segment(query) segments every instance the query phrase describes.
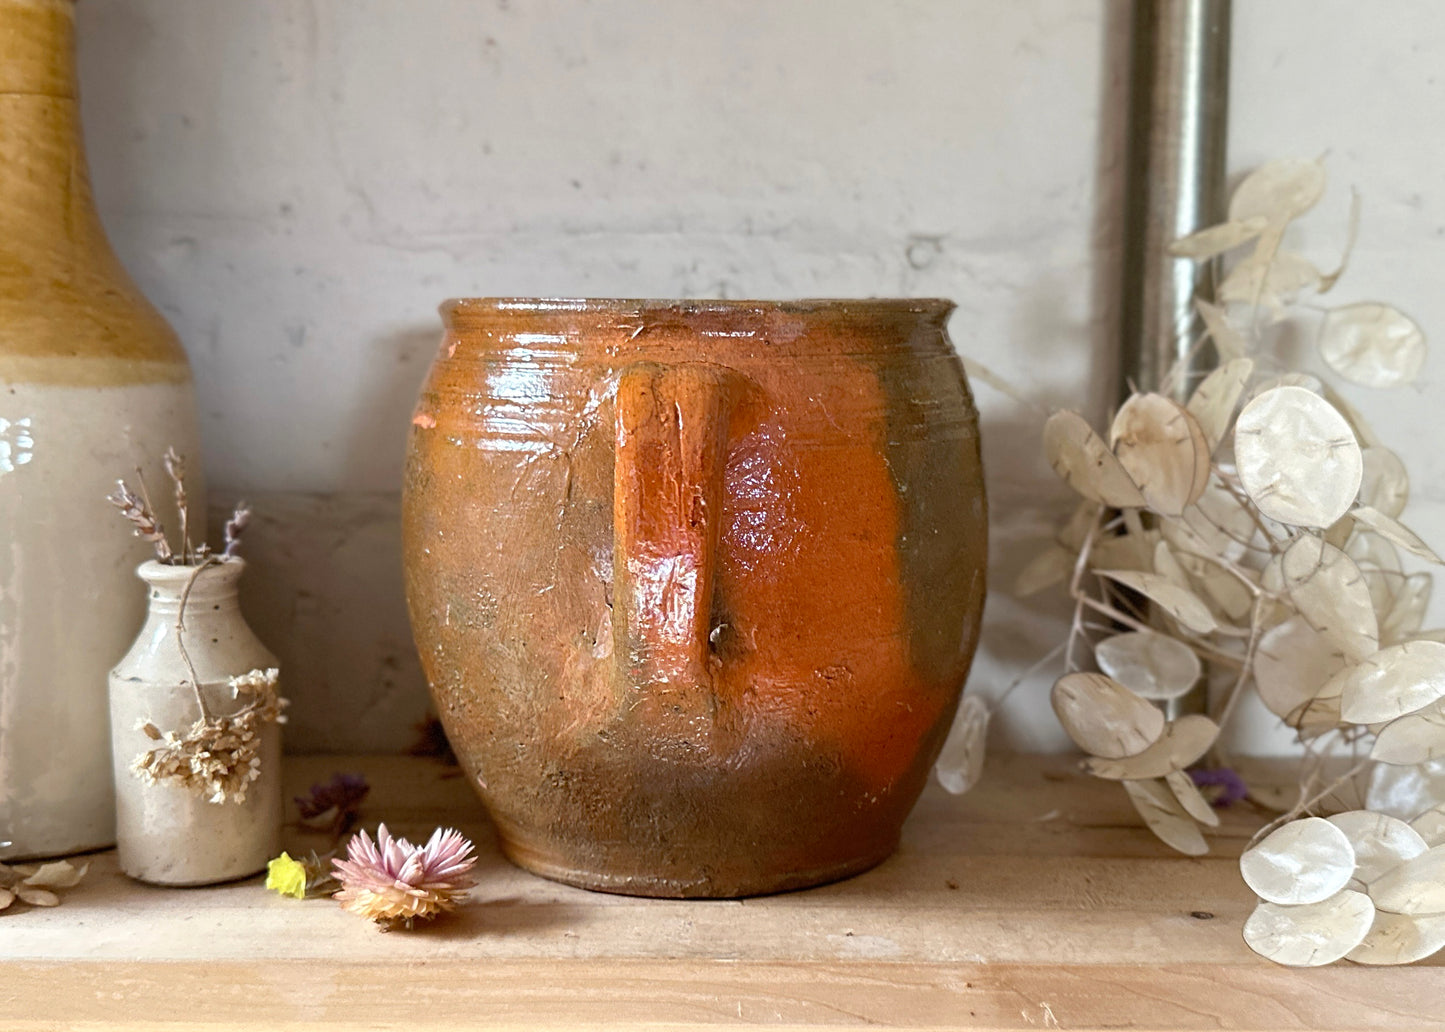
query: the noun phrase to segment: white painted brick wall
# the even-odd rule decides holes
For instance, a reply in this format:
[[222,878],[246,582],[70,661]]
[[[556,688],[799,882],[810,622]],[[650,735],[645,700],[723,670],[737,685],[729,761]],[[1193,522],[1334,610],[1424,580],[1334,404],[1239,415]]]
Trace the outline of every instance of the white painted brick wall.
[[[407,416],[439,332],[435,304],[454,295],[732,296],[945,295],[960,305],[950,329],[958,345],[1046,405],[1074,405],[1099,418],[1110,396],[1125,3],[1089,0],[714,0],[711,4],[630,0],[87,0],[79,6],[85,123],[101,210],[123,260],[187,342],[198,379],[210,477],[221,499],[247,494],[266,515],[252,533],[251,619],[287,663],[295,705],[290,744],[303,750],[403,747],[426,706],[399,593],[395,502]],[[1445,256],[1441,57],[1445,52],[1445,8],[1428,0],[1237,0],[1232,165],[1329,150],[1336,182],[1357,184],[1366,197],[1364,230],[1342,297],[1392,297],[1445,338],[1445,296],[1434,287]],[[995,585],[1009,585],[1035,535],[1067,499],[1038,455],[1036,416],[980,387],[995,543]],[[1417,523],[1445,542],[1445,501],[1436,436],[1440,358],[1432,358],[1420,389],[1399,400],[1357,391],[1358,401],[1407,452],[1418,483]],[[993,596],[973,688],[994,694],[1062,634],[1061,605]],[[1061,748],[1040,678],[1016,691],[1000,724],[1004,742],[1031,748]],[[1346,194],[1335,193],[1306,243],[1326,256],[1341,238]]]

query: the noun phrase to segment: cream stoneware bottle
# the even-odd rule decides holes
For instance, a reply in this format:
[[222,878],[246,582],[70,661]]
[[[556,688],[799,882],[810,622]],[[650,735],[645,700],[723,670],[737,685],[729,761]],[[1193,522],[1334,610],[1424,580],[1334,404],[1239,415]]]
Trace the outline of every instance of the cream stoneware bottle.
[[278,851],[282,816],[280,726],[270,722],[260,725],[259,774],[245,788],[244,799],[213,801],[195,789],[169,781],[151,783],[131,769],[135,759],[158,744],[141,729],[148,722],[160,731],[182,734],[201,716],[191,678],[193,670],[212,716],[231,715],[251,700],[233,694],[229,679],[277,667],[277,660],[245,623],[238,604],[238,584],[246,563],[235,557],[203,569],[148,561],[136,571],[149,588],[149,615],[132,647],[110,674],[110,706],[116,789],[118,860],[126,875],[152,884],[183,886],[222,882],[258,873]]
[[[144,615],[144,594],[136,590],[133,571],[148,549],[120,529],[105,496],[117,477],[143,469],[152,486],[165,483],[158,460],[169,445],[200,463],[191,373],[176,335],[130,281],[107,242],[92,201],[80,130],[73,54],[74,0],[0,0],[0,859],[53,856],[102,847],[114,842],[114,808],[106,693],[106,673],[131,640]],[[194,476],[189,484],[193,513],[205,514],[203,487]],[[174,520],[163,490],[154,500],[163,519]]]

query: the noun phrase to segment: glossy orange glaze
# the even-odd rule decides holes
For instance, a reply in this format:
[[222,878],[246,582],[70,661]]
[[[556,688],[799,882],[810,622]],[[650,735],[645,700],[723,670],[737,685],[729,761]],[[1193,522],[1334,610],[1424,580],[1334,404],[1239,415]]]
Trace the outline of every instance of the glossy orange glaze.
[[492,812],[512,858],[542,873],[592,887],[667,895],[739,895],[809,884],[865,868],[888,854],[945,735],[974,646],[982,604],[985,534],[976,416],[943,326],[947,302],[473,302],[448,305],[448,334],[414,417],[404,511],[409,600],[421,653],[452,741]]

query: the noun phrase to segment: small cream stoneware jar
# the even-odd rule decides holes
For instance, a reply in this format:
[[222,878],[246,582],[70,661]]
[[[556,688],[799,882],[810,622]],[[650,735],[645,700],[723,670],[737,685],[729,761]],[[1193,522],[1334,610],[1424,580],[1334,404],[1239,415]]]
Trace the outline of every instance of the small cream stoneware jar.
[[[176,886],[203,885],[245,877],[259,872],[278,851],[282,815],[280,727],[274,722],[262,725],[259,778],[249,784],[244,801],[211,802],[200,792],[169,782],[149,783],[131,769],[135,759],[157,745],[139,726],[148,721],[161,731],[183,733],[200,716],[187,665],[178,644],[177,623],[181,600],[195,568],[148,561],[136,572],[150,586],[148,619],[130,650],[109,675],[112,746],[116,787],[118,856],[122,871],[147,883]],[[238,585],[245,563],[233,558],[200,571],[185,602],[183,641],[213,715],[233,714],[249,701],[234,698],[228,679],[278,666],[277,661],[248,627],[238,605]]]

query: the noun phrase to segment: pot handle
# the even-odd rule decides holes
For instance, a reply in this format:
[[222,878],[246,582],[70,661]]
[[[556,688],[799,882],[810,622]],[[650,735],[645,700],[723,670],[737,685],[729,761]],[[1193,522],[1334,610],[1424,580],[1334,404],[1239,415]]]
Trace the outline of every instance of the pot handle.
[[613,631],[618,668],[629,712],[641,707],[653,712],[637,714],[651,725],[670,728],[677,741],[700,745],[710,732],[716,708],[709,641],[728,436],[736,373],[708,363],[659,364],[643,361],[624,369],[617,385],[615,408]]

